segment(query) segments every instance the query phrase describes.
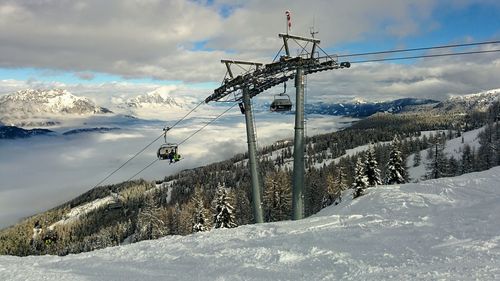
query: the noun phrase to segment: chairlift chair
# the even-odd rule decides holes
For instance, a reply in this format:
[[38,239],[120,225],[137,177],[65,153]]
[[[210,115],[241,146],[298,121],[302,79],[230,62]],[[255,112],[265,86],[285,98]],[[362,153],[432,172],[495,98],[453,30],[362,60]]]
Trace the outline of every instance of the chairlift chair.
[[159,160],[174,160],[178,158],[180,158],[180,156],[178,153],[178,145],[176,144],[170,143],[166,143],[161,145],[157,152],[157,156]]
[[170,160],[170,164],[171,163],[179,161],[181,157],[178,153],[178,145],[174,143],[167,143],[166,138],[166,133],[171,129],[167,127],[163,129],[164,133],[165,143],[160,146],[157,152],[157,158],[160,160]]
[[284,85],[284,92],[276,95],[274,95],[274,99],[270,106],[270,110],[273,112],[281,112],[290,111],[292,107],[292,103],[289,96],[286,93],[286,82]]

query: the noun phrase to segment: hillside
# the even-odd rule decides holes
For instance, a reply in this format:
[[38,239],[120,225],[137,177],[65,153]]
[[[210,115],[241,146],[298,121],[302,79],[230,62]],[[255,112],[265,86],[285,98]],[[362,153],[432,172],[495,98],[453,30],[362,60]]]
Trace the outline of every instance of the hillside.
[[381,102],[362,102],[358,101],[356,102],[334,103],[323,103],[323,102],[308,104],[304,107],[307,114],[320,114],[357,117],[367,117],[378,112],[399,113],[405,112],[417,108],[424,108],[438,104],[440,103],[436,100],[426,99],[405,98],[396,100]]
[[2,126],[0,123],[0,139],[9,139],[26,138],[39,135],[45,135],[54,133],[53,131],[46,129],[35,129],[27,130],[13,126]]
[[[237,225],[253,224],[251,208],[249,177],[245,154],[237,154],[233,158],[201,167],[187,170],[158,179],[156,184],[138,181],[133,181],[95,188],[55,208],[27,218],[15,225],[0,231],[0,253],[17,255],[48,254],[64,255],[103,248],[120,244],[126,241],[137,241],[162,237],[166,235],[186,235],[191,233],[192,199],[195,187],[199,186],[203,191],[203,199],[208,209],[214,198],[216,189],[220,185],[230,187],[234,195]],[[325,198],[339,199],[340,192],[353,184],[354,164],[358,157],[366,157],[361,153],[368,143],[377,142],[376,150],[381,176],[385,180],[389,150],[388,144],[397,133],[405,139],[403,150],[407,156],[419,149],[425,149],[435,141],[435,137],[419,132],[433,130],[446,130],[453,136],[453,124],[459,120],[455,117],[425,117],[385,114],[359,121],[356,126],[328,134],[312,136],[307,141],[306,181],[304,187],[305,215],[309,216],[318,212],[325,206]],[[285,181],[291,182],[291,143],[286,141],[262,148],[260,155],[261,165],[261,173],[265,192],[269,191],[271,181],[282,180],[284,188],[289,188]],[[143,238],[138,221],[150,198],[153,202],[152,207],[161,219],[161,224],[153,227],[161,232],[148,238]],[[285,205],[278,216],[271,215],[272,211],[270,194],[263,194],[264,208],[268,214],[265,221],[276,221],[288,219],[289,211]],[[41,239],[52,243],[32,247],[34,225],[40,225],[42,232]],[[477,164],[473,164],[472,171],[489,169],[486,165],[480,165],[477,155]],[[113,204],[101,204],[96,202],[109,202],[110,194],[116,194]],[[70,223],[55,224],[59,221],[66,221]],[[483,125],[485,120],[476,120]],[[81,209],[88,210],[84,212],[77,211]],[[76,212],[80,215],[72,216]],[[50,238],[53,233],[56,237]]]
[[448,178],[401,185],[383,186],[369,189],[366,195],[354,200],[346,199],[339,205],[328,207],[312,217],[299,221],[290,221],[242,226],[235,229],[218,230],[186,236],[173,236],[64,257],[47,256],[22,258],[0,255],[0,279],[5,280],[141,280],[380,280],[438,279],[455,280],[498,280],[500,273],[498,262],[500,258],[500,225],[496,222],[500,221],[500,190],[497,185],[500,180],[500,166],[487,171]]

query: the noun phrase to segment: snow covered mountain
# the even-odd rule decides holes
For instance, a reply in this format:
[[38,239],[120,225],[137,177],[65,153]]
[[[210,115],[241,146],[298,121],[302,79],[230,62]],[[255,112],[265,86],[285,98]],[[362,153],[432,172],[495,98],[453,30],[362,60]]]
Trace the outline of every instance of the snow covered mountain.
[[434,107],[435,109],[447,112],[465,112],[474,110],[481,111],[486,111],[489,106],[494,102],[500,100],[500,89],[494,89],[490,90],[472,94],[452,97],[438,104]]
[[289,221],[242,226],[234,229],[221,229],[184,236],[173,236],[64,257],[50,256],[34,256],[26,257],[0,256],[0,280],[233,280],[453,280],[497,280],[500,276],[500,223],[500,190],[497,185],[500,180],[500,166],[487,171],[448,178],[401,185],[381,186],[367,189],[367,194],[354,200],[345,192],[343,201],[339,205],[326,208],[314,216],[298,221]]
[[78,116],[111,113],[108,109],[96,105],[90,100],[84,97],[78,97],[65,90],[60,89],[46,90],[40,90],[28,89],[5,95],[0,97],[0,119],[3,123],[23,126],[52,125],[58,123],[57,117],[67,116]]
[[455,96],[440,102],[435,100],[429,99],[403,98],[390,101],[378,102],[368,102],[363,100],[357,99],[340,103],[326,103],[322,102],[306,104],[305,109],[307,114],[316,114],[357,117],[367,117],[378,112],[398,113],[411,112],[427,112],[431,109],[435,114],[446,113],[463,113],[473,111],[485,111],[494,101],[498,101],[500,96],[500,89],[493,89],[487,91],[461,96]]
[[427,99],[404,98],[391,101],[381,102],[369,102],[357,100],[353,102],[343,103],[335,103],[331,104],[322,102],[318,103],[307,104],[305,107],[306,113],[311,114],[336,115],[337,116],[366,117],[375,113],[379,112],[400,113],[412,107],[424,105],[435,104],[439,102],[438,101]]
[[179,103],[172,97],[168,96],[164,97],[160,94],[156,92],[153,92],[142,95],[136,97],[128,99],[125,104],[129,107],[134,108],[138,108],[152,106],[159,106],[176,107],[180,107],[184,106]]
[[164,120],[170,118],[175,118],[184,114],[190,109],[195,101],[194,99],[187,97],[172,97],[170,94],[170,90],[160,87],[154,91],[124,100],[117,103],[115,101],[116,110],[125,114],[137,117],[143,119],[157,119]]

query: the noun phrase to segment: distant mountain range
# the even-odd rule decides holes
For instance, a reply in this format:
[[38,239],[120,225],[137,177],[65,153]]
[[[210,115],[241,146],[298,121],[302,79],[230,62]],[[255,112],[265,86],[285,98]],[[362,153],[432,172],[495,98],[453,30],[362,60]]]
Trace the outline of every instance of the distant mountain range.
[[472,110],[486,111],[491,104],[495,101],[500,101],[500,89],[493,89],[491,90],[485,91],[474,94],[459,96],[452,97],[436,105],[433,109],[438,110],[449,112],[464,112]]
[[0,121],[7,125],[28,126],[48,126],[60,123],[57,117],[70,116],[79,116],[99,114],[112,113],[109,109],[95,105],[92,101],[84,97],[78,97],[65,90],[60,89],[48,90],[40,90],[28,89],[5,95],[0,96]]
[[156,106],[179,107],[185,106],[177,100],[172,97],[168,96],[164,96],[157,92],[153,92],[142,95],[129,99],[125,102],[124,106],[131,108],[140,108],[150,106]]
[[306,113],[311,114],[316,114],[359,117],[357,118],[367,117],[378,112],[396,113],[427,112],[435,114],[452,113],[464,113],[472,111],[486,111],[489,106],[495,101],[500,100],[500,89],[494,89],[486,91],[462,96],[455,96],[443,101],[438,101],[430,99],[424,99],[406,98],[382,102],[357,102],[335,103],[318,103],[306,104],[305,109]]
[[[55,135],[59,134],[54,131],[47,129],[29,129],[29,130],[21,128],[14,126],[4,126],[0,124],[0,139],[15,139],[26,138],[34,136],[45,135]],[[85,133],[103,133],[111,131],[120,130],[120,128],[110,127],[112,128],[104,127],[96,127],[94,128],[89,128],[73,129],[62,133],[61,135],[65,136],[78,134]]]
[[11,139],[26,138],[39,135],[44,135],[53,134],[56,133],[52,131],[47,129],[35,129],[27,130],[13,126],[4,126],[0,125],[0,139]]
[[120,128],[112,128],[102,127],[99,127],[95,128],[88,128],[76,129],[64,132],[62,135],[71,135],[83,133],[96,132],[107,132],[111,131],[120,130]]
[[[29,89],[9,94],[0,96],[0,125],[14,125],[18,127],[45,127],[58,125],[68,118],[79,117],[77,118],[113,113],[110,109],[97,105],[88,98],[76,96],[65,90],[58,89],[52,90],[37,90]],[[428,99],[406,98],[381,102],[368,102],[356,100],[350,102],[336,103],[327,103],[323,102],[306,104],[305,109],[307,114],[314,114],[344,116],[363,118],[378,112],[399,113],[430,111],[435,114],[446,113],[463,113],[474,110],[484,111],[494,101],[500,98],[500,89],[491,90],[469,95],[452,97],[444,101],[439,101]],[[114,103],[112,108],[116,112],[137,118],[150,119],[175,118],[177,114],[183,114],[195,101],[188,98],[176,98],[169,96],[169,92],[160,88],[154,91]]]
[[375,113],[379,112],[400,113],[405,111],[412,107],[439,103],[439,101],[428,99],[424,99],[404,98],[391,101],[370,103],[372,102],[354,103],[332,103],[334,104],[320,102],[320,103],[307,104],[305,108],[306,114],[312,114],[333,115],[340,116],[363,117],[367,117]]

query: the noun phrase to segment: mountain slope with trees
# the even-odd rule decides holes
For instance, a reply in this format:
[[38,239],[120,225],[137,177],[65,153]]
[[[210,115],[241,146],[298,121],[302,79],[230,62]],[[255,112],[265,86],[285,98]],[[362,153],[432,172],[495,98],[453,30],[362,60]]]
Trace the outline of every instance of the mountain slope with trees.
[[50,256],[38,256],[22,257],[0,256],[0,280],[102,280],[104,275],[106,280],[264,280],[415,280],[496,280],[499,274],[498,262],[500,258],[499,235],[500,231],[499,182],[500,168],[496,167],[487,171],[448,178],[398,185],[390,185],[368,188],[365,195],[352,200],[351,190],[344,192],[344,200],[336,206],[330,206],[313,216],[302,220],[241,226],[233,229],[221,229],[184,236],[174,236],[64,257]]
[[[0,232],[0,253],[16,255],[49,254],[64,255],[169,235],[185,235],[200,229],[210,229],[217,225],[230,227],[254,223],[251,209],[250,176],[248,172],[245,154],[239,154],[228,160],[198,168],[187,170],[154,183],[139,180],[113,185],[98,187],[69,202],[44,213],[33,216],[18,224]],[[357,161],[364,165],[357,173],[362,178],[372,178],[360,189],[359,196],[370,186],[390,182],[394,174],[394,167],[406,168],[390,158],[400,154],[403,160],[413,153],[432,148],[446,138],[454,138],[467,131],[486,125],[488,129],[481,136],[481,143],[487,146],[481,150],[492,151],[488,147],[498,147],[499,128],[497,124],[499,104],[495,102],[487,112],[471,112],[467,114],[433,116],[417,114],[405,115],[377,114],[361,121],[341,131],[309,137],[307,141],[306,166],[306,183],[304,189],[306,217],[314,214],[330,204],[338,204],[345,199],[341,195],[346,188],[357,188],[355,173]],[[292,147],[290,142],[283,141],[261,149],[259,155],[264,192],[263,204],[266,221],[289,220]],[[469,167],[466,171],[479,171],[498,165],[499,156],[491,157],[485,164],[478,153],[470,156],[472,163],[456,162],[456,167]],[[104,198],[112,198],[109,204],[95,205],[76,219],[67,219],[74,209]],[[223,204],[218,203],[221,185],[229,193],[230,200]],[[369,152],[361,151],[343,156],[347,150],[370,144]],[[391,144],[396,135],[402,140],[398,145],[398,151],[394,152],[395,143]],[[428,135],[420,132],[437,130],[444,133]],[[453,169],[453,175],[462,173],[464,169]],[[452,171],[448,169],[442,176],[452,175]],[[224,217],[224,224],[216,219]],[[365,172],[368,165],[370,173]],[[195,197],[195,190],[200,190]],[[393,161],[391,165],[384,165]]]

